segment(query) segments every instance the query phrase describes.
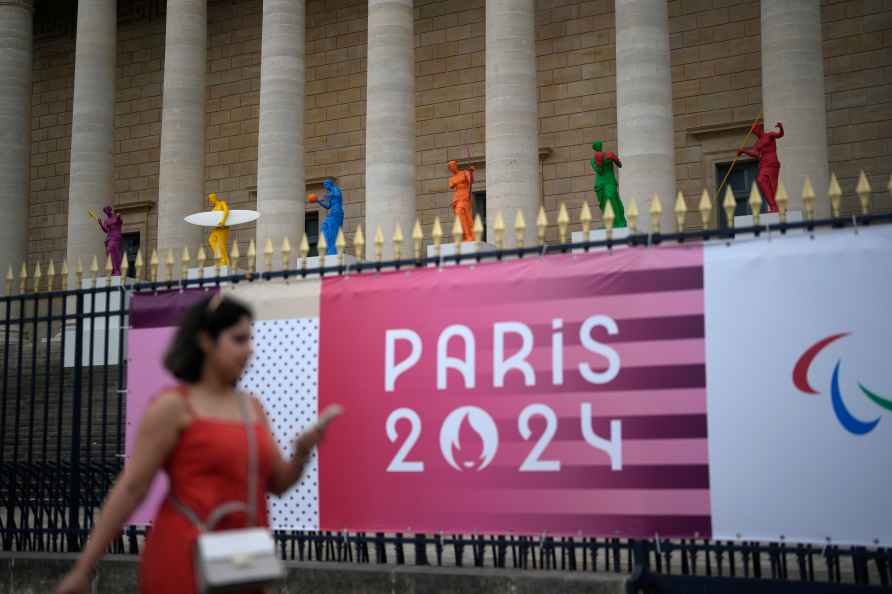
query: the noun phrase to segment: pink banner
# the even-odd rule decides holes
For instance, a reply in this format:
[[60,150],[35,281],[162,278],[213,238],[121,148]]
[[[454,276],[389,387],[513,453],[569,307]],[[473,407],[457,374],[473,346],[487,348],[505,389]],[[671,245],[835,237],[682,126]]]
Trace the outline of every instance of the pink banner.
[[320,521],[322,530],[485,532],[564,535],[707,536],[711,533],[706,422],[703,268],[702,248],[684,246],[519,260],[510,262],[326,279],[322,290],[320,338],[319,408],[338,401],[348,412],[337,422],[337,437],[327,441],[320,453]]

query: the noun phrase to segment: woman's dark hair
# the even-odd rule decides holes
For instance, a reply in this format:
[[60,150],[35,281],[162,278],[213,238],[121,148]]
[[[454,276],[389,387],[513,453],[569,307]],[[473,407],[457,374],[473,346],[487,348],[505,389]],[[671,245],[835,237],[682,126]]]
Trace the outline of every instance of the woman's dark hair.
[[201,332],[205,332],[215,342],[224,331],[239,323],[244,318],[253,319],[253,313],[246,305],[229,297],[225,297],[220,293],[216,293],[191,307],[182,319],[175,336],[164,357],[164,367],[178,379],[187,383],[196,383],[200,378],[204,364],[205,356],[199,345],[198,337]]

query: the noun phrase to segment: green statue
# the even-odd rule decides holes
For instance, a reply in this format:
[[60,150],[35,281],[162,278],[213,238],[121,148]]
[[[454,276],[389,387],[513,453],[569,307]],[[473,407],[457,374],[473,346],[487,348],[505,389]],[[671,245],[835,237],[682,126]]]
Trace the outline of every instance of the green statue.
[[595,153],[590,165],[596,174],[594,189],[602,214],[609,200],[614,213],[614,228],[622,228],[627,226],[622,202],[618,190],[618,183],[614,170],[614,163],[621,168],[622,164],[618,156],[611,151],[602,152],[602,141],[596,141],[591,145]]

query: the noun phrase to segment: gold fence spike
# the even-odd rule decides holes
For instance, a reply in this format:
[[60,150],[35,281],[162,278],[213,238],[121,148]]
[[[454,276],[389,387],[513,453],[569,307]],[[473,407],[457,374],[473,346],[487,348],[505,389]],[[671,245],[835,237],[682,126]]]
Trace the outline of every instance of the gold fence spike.
[[42,273],[40,264],[39,259],[35,264],[33,276],[33,292],[37,293],[40,292],[40,282],[42,277]]
[[232,268],[231,273],[236,274],[238,273],[240,257],[241,257],[239,247],[238,241],[233,241],[231,250],[230,251],[230,264]]
[[678,233],[682,233],[684,231],[687,213],[688,209],[684,195],[679,189],[674,206],[674,212],[676,219],[676,228]]
[[392,238],[393,246],[394,260],[399,261],[402,257],[402,245],[405,240],[401,225],[398,220],[396,221],[394,231]]
[[257,256],[255,238],[250,238],[249,245],[247,254],[248,260],[248,278],[250,279],[256,271],[256,260]]
[[658,194],[654,193],[650,204],[649,211],[651,218],[651,233],[661,233],[661,225],[662,205],[661,200]]
[[806,213],[806,217],[809,222],[814,221],[815,207],[815,192],[810,177],[806,176],[803,187],[802,194],[802,200]]
[[503,216],[501,211],[498,211],[493,226],[495,243],[497,250],[503,250],[504,246],[504,239],[505,225]]
[[630,232],[633,233],[637,232],[637,221],[639,216],[639,212],[636,199],[632,198],[626,211],[626,216]]
[[150,282],[158,282],[158,273],[159,259],[157,251],[157,248],[153,248],[153,250],[150,259]]
[[712,202],[711,198],[707,189],[705,187],[701,194],[701,198],[698,207],[700,213],[702,226],[704,230],[708,230],[711,222]]
[[341,227],[336,238],[335,244],[337,253],[338,265],[343,266],[344,264],[346,248],[347,244],[345,236],[343,232],[343,227]]
[[475,239],[475,252],[478,253],[480,252],[482,239],[484,230],[482,219],[478,211],[475,216],[473,230],[474,235]]
[[122,285],[126,286],[126,282],[129,276],[129,260],[126,253],[122,254],[121,267],[121,279]]
[[290,265],[291,261],[290,259],[291,255],[292,247],[289,240],[287,236],[283,238],[281,247],[282,257],[282,269],[286,271],[290,269]]
[[[181,261],[180,280],[182,281],[186,279],[188,275],[188,270],[190,266],[191,262],[191,256],[189,251],[188,246],[184,246],[181,256]],[[235,242],[234,245],[238,245]]]
[[557,219],[559,234],[559,240],[561,244],[567,244],[568,232],[570,218],[565,203],[561,201]]
[[354,249],[354,256],[358,262],[362,262],[365,255],[365,240],[362,225],[358,223],[353,241]]
[[27,286],[28,274],[26,262],[22,262],[20,273],[20,284],[19,291],[22,295],[27,292]]
[[522,209],[517,209],[514,223],[515,239],[516,248],[523,248],[525,238],[526,224]]
[[605,209],[602,215],[602,219],[606,232],[606,239],[611,240],[613,236],[613,227],[615,220],[615,214],[610,201],[606,201]]
[[12,288],[14,281],[14,275],[12,265],[10,264],[5,278],[6,282],[5,291],[6,296],[10,296],[12,292]]
[[856,188],[856,192],[859,198],[861,209],[861,214],[865,216],[870,214],[870,207],[871,187],[868,179],[864,171],[861,170]]
[[758,226],[760,221],[760,217],[762,201],[762,198],[756,183],[753,182],[749,196],[748,202],[751,212],[754,226]]
[[99,270],[98,259],[96,255],[93,255],[90,267],[90,271],[93,277],[94,285],[98,276]]
[[462,226],[458,217],[455,217],[453,223],[452,229],[451,230],[453,241],[456,247],[457,253],[460,253],[461,249],[461,244],[463,240],[463,230]]
[[[106,278],[109,279],[111,278],[113,271],[113,265],[111,255],[107,254],[105,265]],[[106,286],[110,286],[110,282],[106,285]]]
[[307,266],[307,260],[310,248],[306,233],[305,232],[302,236],[299,247],[300,267],[303,270],[305,270]]
[[837,219],[840,215],[842,195],[842,191],[835,173],[831,173],[831,177],[828,191],[828,195],[831,205],[832,216]]
[[173,249],[169,248],[167,255],[165,259],[166,273],[166,281],[171,282],[173,279],[173,274],[175,262]]
[[722,204],[726,217],[726,222],[729,228],[734,229],[734,212],[736,208],[736,200],[730,186],[726,186],[724,199]]
[[586,200],[583,200],[580,215],[580,219],[583,235],[583,240],[587,242],[590,237],[590,230],[592,218],[591,211]]
[[271,238],[268,238],[264,246],[264,252],[265,272],[272,272],[272,263],[274,254],[274,250]]
[[412,237],[414,248],[414,256],[416,260],[421,260],[424,235],[423,237],[423,229],[419,219],[416,219],[412,232]]
[[785,224],[787,221],[787,216],[789,201],[789,196],[787,191],[783,182],[781,180],[777,190],[775,199],[778,207],[779,219],[780,223]]
[[319,262],[319,267],[324,268],[328,250],[328,245],[324,233],[320,234],[317,243],[317,251]]
[[48,286],[47,288],[48,292],[52,292],[54,288],[54,278],[56,275],[54,261],[50,258],[47,269],[47,274]]
[[379,224],[376,228],[374,240],[375,251],[375,255],[376,261],[380,263],[383,258],[384,234]]
[[62,290],[66,292],[69,288],[69,281],[68,277],[69,275],[69,271],[67,261],[63,259],[62,264],[61,276],[62,278]]
[[547,217],[545,211],[544,206],[540,205],[536,223],[537,227],[537,235],[538,243],[541,247],[545,244],[545,240],[546,230],[548,223]]
[[136,259],[135,258],[136,277],[137,281],[142,280],[142,273],[144,266],[144,262],[141,248],[139,248],[137,252]]
[[890,175],[890,177],[889,181],[887,185],[887,190],[892,196],[892,175]]
[[205,269],[206,265],[207,255],[203,245],[200,245],[198,249],[196,259],[197,259],[198,273],[199,279],[203,279],[205,274]]
[[439,258],[441,251],[441,245],[443,234],[442,227],[440,221],[439,216],[435,216],[435,217],[432,229],[432,235],[435,251],[435,257]]

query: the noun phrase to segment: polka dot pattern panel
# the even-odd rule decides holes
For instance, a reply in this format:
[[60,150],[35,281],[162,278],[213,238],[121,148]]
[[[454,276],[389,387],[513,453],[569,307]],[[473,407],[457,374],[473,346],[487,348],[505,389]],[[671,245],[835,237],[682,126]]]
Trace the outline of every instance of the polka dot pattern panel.
[[[273,435],[281,452],[290,459],[295,437],[317,418],[319,318],[291,319],[254,321],[253,334],[255,354],[241,381],[241,388],[259,397],[269,418]],[[273,529],[304,530],[318,530],[319,524],[318,453],[314,450],[300,482],[282,497],[269,496],[270,523]]]

